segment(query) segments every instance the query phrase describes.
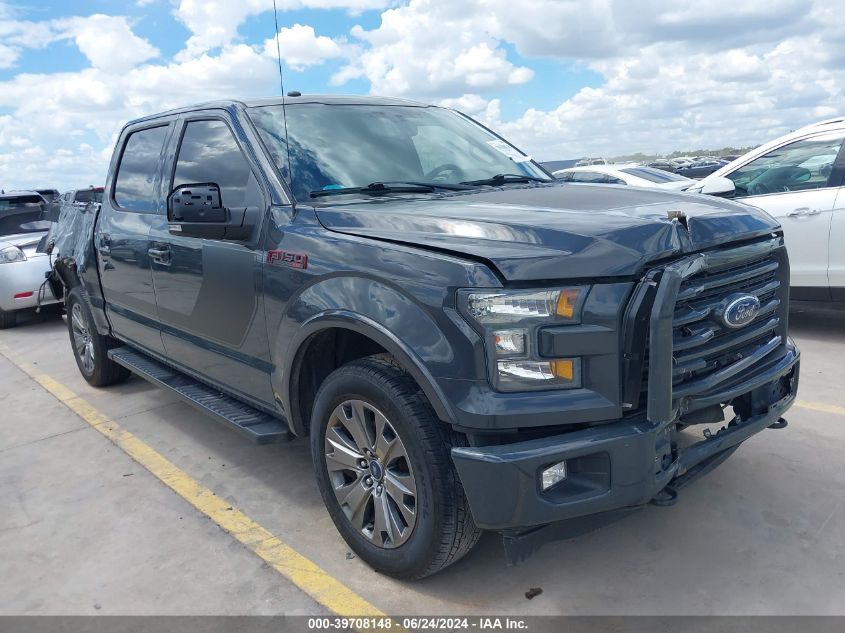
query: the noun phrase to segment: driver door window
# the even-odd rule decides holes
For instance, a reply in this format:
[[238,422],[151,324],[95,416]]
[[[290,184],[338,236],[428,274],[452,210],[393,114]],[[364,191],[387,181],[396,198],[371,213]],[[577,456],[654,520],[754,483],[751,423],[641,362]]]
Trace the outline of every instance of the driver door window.
[[840,132],[795,141],[770,151],[726,176],[734,182],[736,189],[736,197],[742,197],[818,189],[827,187],[833,164],[845,136]]
[[251,170],[226,123],[218,120],[200,120],[187,123],[180,147],[173,180],[173,188],[183,184],[214,183],[220,187],[223,206],[231,208],[236,207],[257,206],[251,180]]

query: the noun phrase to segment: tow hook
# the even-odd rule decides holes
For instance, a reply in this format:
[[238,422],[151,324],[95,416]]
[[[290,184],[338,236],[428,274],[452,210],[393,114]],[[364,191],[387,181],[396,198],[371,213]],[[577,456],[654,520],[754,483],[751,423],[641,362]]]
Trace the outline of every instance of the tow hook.
[[781,429],[785,428],[789,425],[788,424],[787,420],[783,418],[779,418],[779,420],[768,427],[770,429]]

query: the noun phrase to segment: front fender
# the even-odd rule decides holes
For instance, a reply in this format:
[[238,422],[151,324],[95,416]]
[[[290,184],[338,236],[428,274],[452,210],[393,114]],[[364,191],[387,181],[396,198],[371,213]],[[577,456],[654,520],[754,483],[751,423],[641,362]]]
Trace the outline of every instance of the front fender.
[[412,376],[423,391],[440,419],[450,423],[455,423],[455,415],[445,395],[419,356],[395,334],[366,316],[344,310],[333,310],[316,315],[301,327],[291,345],[286,361],[287,366],[282,376],[283,383],[282,388],[287,397],[285,409],[290,410],[292,368],[298,350],[311,336],[328,328],[342,328],[354,331],[366,336],[377,343],[391,354],[402,367]]
[[449,309],[443,309],[449,289],[432,286],[422,300],[412,297],[401,289],[385,281],[357,275],[339,275],[323,279],[308,287],[291,300],[276,332],[276,339],[271,346],[272,353],[280,357],[272,359],[275,370],[272,378],[274,391],[280,396],[286,411],[291,411],[293,367],[302,346],[312,335],[329,328],[348,329],[369,337],[394,356],[399,364],[415,378],[440,418],[448,422],[455,422],[452,408],[437,382],[437,378],[455,374],[467,376],[483,370],[483,355],[479,360],[478,353],[481,348],[479,337],[458,318],[449,318]]

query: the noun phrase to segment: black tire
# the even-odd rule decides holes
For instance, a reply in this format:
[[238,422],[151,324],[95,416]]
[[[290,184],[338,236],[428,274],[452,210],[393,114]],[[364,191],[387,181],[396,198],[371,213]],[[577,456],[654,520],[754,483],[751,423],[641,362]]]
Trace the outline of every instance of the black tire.
[[0,329],[8,329],[14,327],[16,324],[17,319],[17,315],[16,311],[5,311],[0,308]]
[[[82,288],[77,287],[72,289],[68,295],[66,304],[68,330],[73,354],[80,372],[88,383],[98,388],[126,381],[130,374],[129,370],[108,358],[108,350],[121,345],[119,341],[98,333],[91,311]],[[85,343],[84,349],[80,349],[80,340]]]
[[[474,523],[463,488],[450,455],[450,446],[465,443],[465,439],[437,418],[429,402],[411,377],[395,365],[382,359],[366,358],[342,366],[327,377],[316,395],[310,431],[311,447],[319,488],[332,520],[347,543],[357,555],[378,572],[401,579],[418,579],[442,570],[468,553],[480,538],[481,531]],[[352,401],[361,402],[374,408],[387,419],[391,438],[397,436],[407,457],[415,493],[413,498],[414,522],[407,540],[391,547],[355,526],[342,507],[334,489],[340,485],[336,466],[331,476],[327,464],[327,429],[333,419],[333,429],[339,429],[337,413],[343,404]],[[390,469],[386,463],[382,475],[386,494]],[[355,474],[351,469],[342,476],[351,479]],[[375,533],[376,521],[369,523],[370,532]],[[362,464],[363,474],[371,473]],[[347,484],[350,488],[356,484],[355,479]]]

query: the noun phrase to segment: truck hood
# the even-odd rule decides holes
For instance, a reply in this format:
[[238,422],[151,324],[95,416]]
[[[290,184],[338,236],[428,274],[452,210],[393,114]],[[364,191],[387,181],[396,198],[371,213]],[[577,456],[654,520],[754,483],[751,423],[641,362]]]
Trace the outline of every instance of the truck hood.
[[547,186],[514,187],[422,198],[388,197],[314,207],[320,222],[331,231],[446,251],[490,262],[507,281],[524,281],[637,275],[652,261],[769,234],[779,229],[779,224],[760,209],[714,197],[624,187],[558,184]]

